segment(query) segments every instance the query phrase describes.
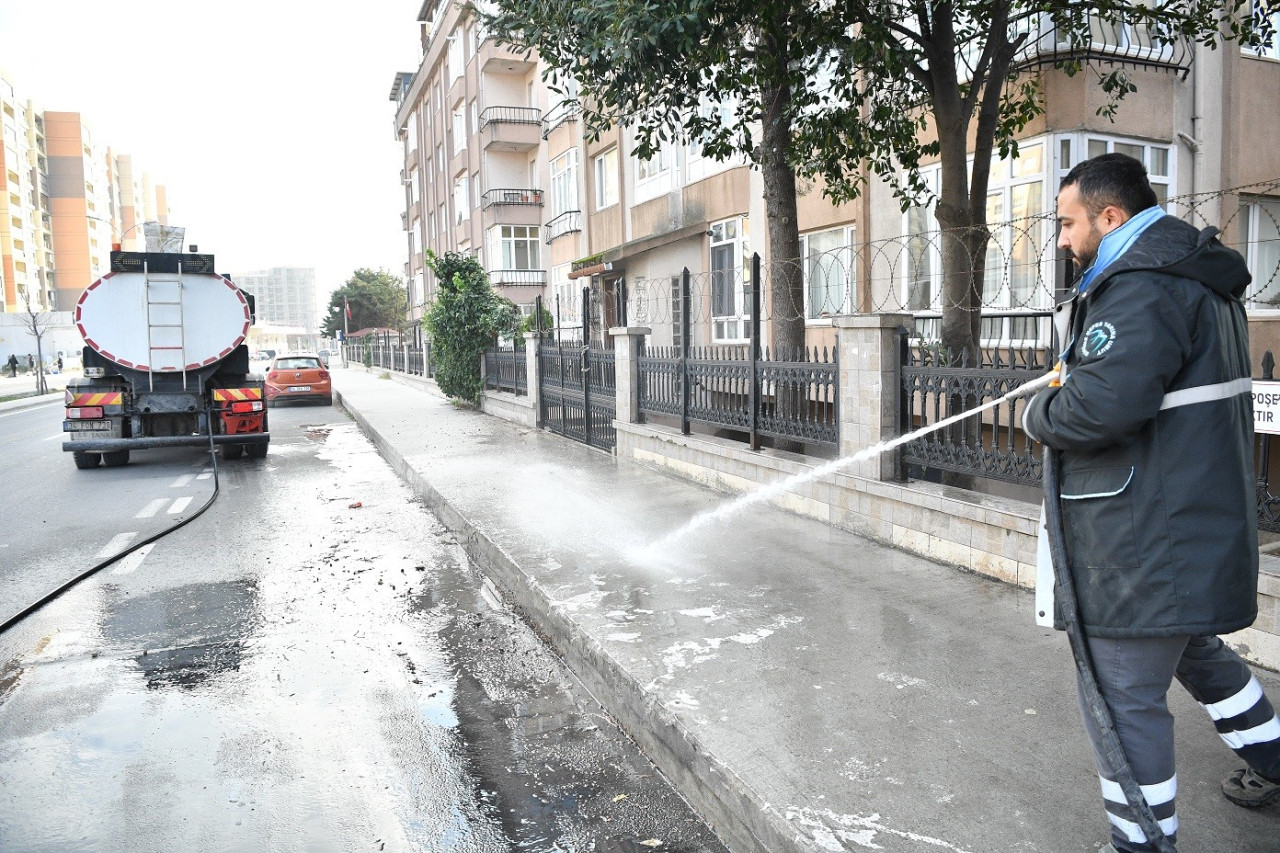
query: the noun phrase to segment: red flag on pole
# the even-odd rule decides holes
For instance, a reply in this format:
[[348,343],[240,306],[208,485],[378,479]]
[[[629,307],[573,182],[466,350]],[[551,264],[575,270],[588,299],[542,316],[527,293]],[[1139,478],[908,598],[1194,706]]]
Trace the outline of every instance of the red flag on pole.
[[348,303],[348,299],[344,298],[344,309],[346,317],[348,320],[352,318],[352,313]]

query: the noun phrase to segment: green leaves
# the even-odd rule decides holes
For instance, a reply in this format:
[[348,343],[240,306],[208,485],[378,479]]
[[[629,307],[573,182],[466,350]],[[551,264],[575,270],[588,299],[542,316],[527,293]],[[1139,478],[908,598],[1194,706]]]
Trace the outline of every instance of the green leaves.
[[448,252],[441,256],[428,251],[427,262],[439,281],[435,302],[422,322],[431,337],[436,382],[444,394],[478,404],[482,389],[481,356],[485,349],[496,341],[499,334],[509,333],[516,328],[519,312],[514,304],[494,291],[480,262],[473,255]]
[[[356,269],[346,282],[332,293],[322,328],[332,338],[338,330],[355,331],[366,328],[400,328],[404,322],[407,299],[403,280],[383,270]],[[344,304],[350,307],[351,317],[345,318]]]

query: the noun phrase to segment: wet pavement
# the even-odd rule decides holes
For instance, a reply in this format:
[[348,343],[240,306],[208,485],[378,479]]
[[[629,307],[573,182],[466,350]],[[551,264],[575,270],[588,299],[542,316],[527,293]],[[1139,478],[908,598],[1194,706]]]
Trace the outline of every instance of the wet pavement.
[[477,574],[454,535],[432,518],[349,421],[329,407],[273,410],[273,442],[268,458],[220,464],[221,496],[203,517],[76,588],[0,638],[0,851],[442,851],[465,853],[671,850],[680,853],[723,853],[720,844],[542,641]]
[[[434,509],[476,566],[493,580],[734,851],[950,851],[954,853],[1084,853],[1097,850],[1108,837],[1093,760],[1076,710],[1073,667],[1063,635],[1034,626],[1032,593],[922,559],[769,506],[753,506],[723,525],[709,525],[654,554],[648,546],[726,497],[663,472],[624,463],[567,440],[452,405],[427,382],[357,369],[334,371],[338,396],[401,477]],[[1190,697],[1175,687],[1169,698],[1178,723],[1180,850],[1213,853],[1280,852],[1280,809],[1247,812],[1223,800],[1217,785],[1238,764]],[[1268,693],[1280,698],[1280,678],[1258,672]]]

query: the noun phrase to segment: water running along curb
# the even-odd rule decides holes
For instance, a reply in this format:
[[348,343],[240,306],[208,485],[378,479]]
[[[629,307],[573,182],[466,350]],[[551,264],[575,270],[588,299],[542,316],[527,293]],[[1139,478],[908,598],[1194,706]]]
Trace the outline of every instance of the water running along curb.
[[377,431],[357,409],[348,406],[339,389],[334,389],[335,404],[348,413],[400,478],[458,539],[471,561],[510,598],[532,627],[548,640],[583,686],[620,726],[734,853],[811,853],[812,849],[792,824],[703,746],[695,733],[690,730],[591,636],[556,608],[541,584],[521,568],[515,559],[461,513]]

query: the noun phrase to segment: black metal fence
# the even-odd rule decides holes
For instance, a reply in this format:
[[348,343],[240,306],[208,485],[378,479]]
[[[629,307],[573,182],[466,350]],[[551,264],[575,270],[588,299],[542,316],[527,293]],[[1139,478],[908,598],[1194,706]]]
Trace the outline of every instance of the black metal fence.
[[361,364],[391,371],[430,377],[434,377],[434,364],[431,357],[431,345],[429,340],[419,344],[411,344],[401,345],[380,341],[368,343],[360,342],[344,344],[343,351],[345,362],[349,365]]
[[[980,364],[956,363],[937,347],[912,342],[904,328],[900,339],[901,383],[899,430],[902,435],[1000,397],[1045,373],[1056,362],[1053,349],[1010,347],[983,349]],[[1042,476],[1042,448],[1021,431],[1021,414],[1027,400],[1018,399],[903,445],[902,461],[909,474],[928,479],[931,472],[944,471],[1025,485],[1039,484]]]
[[[803,348],[791,353],[773,353],[760,347],[759,289],[752,289],[748,344],[739,346],[691,347],[690,310],[681,311],[684,321],[680,347],[643,347],[639,357],[639,408],[642,414],[679,418],[682,432],[687,435],[695,422],[746,432],[751,448],[759,449],[762,436],[836,448],[839,442],[838,363],[836,351]],[[686,268],[681,277],[681,300],[686,306],[690,300],[690,274]],[[759,255],[752,260],[752,281],[759,281]]]
[[554,432],[605,450],[612,450],[616,444],[616,431],[613,424],[616,414],[616,361],[613,346],[605,347],[593,341],[586,346],[545,340],[539,344],[538,365],[540,388],[539,425]]
[[485,372],[484,381],[484,388],[488,390],[506,391],[519,395],[528,395],[528,376],[526,352],[523,338],[517,338],[513,345],[507,347],[499,346],[486,349],[484,355]]

